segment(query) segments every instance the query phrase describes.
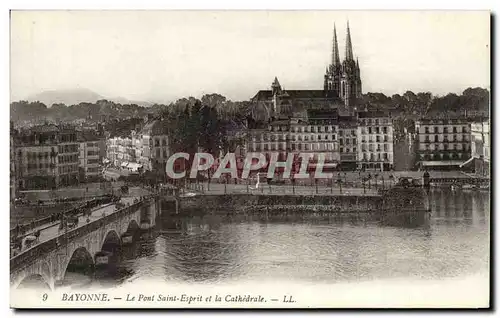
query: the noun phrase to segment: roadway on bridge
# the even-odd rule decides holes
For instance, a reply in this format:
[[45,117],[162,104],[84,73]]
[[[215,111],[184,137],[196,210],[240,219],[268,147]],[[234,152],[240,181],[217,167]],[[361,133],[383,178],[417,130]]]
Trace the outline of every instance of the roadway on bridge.
[[[35,229],[32,233],[40,229],[40,235],[38,240],[36,244],[31,245],[30,249],[31,248],[44,242],[48,241],[61,235],[65,233],[65,229],[59,229],[60,220],[50,224],[46,224]],[[89,222],[92,222],[115,212],[116,204],[112,203],[108,203],[100,206],[93,209],[89,217]],[[129,194],[121,198],[120,202],[124,204],[132,204],[135,199],[139,199],[141,195],[142,197],[151,193],[148,190],[138,187],[129,189]],[[78,218],[78,225],[70,230],[76,229],[83,226],[87,224],[87,215],[79,215]],[[26,246],[24,244],[20,252],[23,252],[27,250]]]

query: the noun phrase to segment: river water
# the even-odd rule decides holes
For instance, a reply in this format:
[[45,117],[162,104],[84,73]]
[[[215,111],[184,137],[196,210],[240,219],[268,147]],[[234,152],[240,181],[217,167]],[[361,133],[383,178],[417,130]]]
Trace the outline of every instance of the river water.
[[417,228],[389,227],[368,223],[318,221],[314,222],[295,222],[274,220],[270,222],[228,219],[219,222],[207,221],[201,218],[179,220],[186,231],[182,234],[172,233],[166,226],[172,222],[160,221],[150,238],[141,238],[137,243],[123,251],[123,257],[114,270],[94,280],[92,286],[109,287],[131,282],[149,281],[162,282],[166,284],[192,283],[209,285],[233,283],[263,283],[273,281],[284,281],[294,283],[344,283],[401,278],[430,280],[465,277],[489,272],[489,216],[490,206],[489,193],[476,191],[432,190],[430,194],[432,216],[428,225]]

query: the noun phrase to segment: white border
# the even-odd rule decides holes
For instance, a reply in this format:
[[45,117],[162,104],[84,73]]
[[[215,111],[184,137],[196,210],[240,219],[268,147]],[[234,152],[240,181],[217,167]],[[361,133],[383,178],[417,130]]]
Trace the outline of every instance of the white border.
[[[42,2],[36,1],[16,1],[8,0],[2,2],[1,27],[0,32],[3,45],[1,51],[2,56],[1,71],[2,80],[1,93],[4,102],[1,109],[4,131],[0,136],[1,147],[5,150],[1,158],[2,188],[2,201],[5,205],[4,212],[7,218],[9,214],[8,199],[9,193],[7,184],[9,179],[7,150],[9,146],[7,132],[9,113],[9,26],[9,9],[57,9],[61,10],[70,9],[105,9],[109,10],[160,9],[224,9],[243,10],[247,9],[302,10],[332,9],[339,10],[345,9],[366,10],[372,9],[381,10],[437,10],[492,10],[498,14],[500,1],[494,0],[472,0],[465,1],[461,0],[447,1],[428,0],[412,1],[386,1],[355,0],[339,2],[335,1],[323,1],[311,0],[303,1],[290,0],[279,2],[272,2],[264,0],[229,1],[213,0],[209,2],[201,0],[195,1],[154,1],[150,0],[132,1],[112,1],[98,0],[76,1],[71,2],[63,1],[46,0]],[[3,294],[2,314],[10,316],[15,314],[9,308],[9,301],[8,292],[9,284],[8,279],[9,266],[6,258],[2,265],[2,281]],[[1,255],[9,255],[6,236],[2,245]],[[61,315],[82,316],[89,314],[85,312],[69,313],[64,311]],[[6,229],[1,233],[8,233],[8,219],[1,223]],[[119,313],[124,316],[142,315],[142,313],[130,312],[132,313]],[[42,313],[33,313],[37,316],[52,315],[52,312]],[[107,313],[98,313],[92,312],[93,316],[104,317]],[[175,314],[189,317],[198,313],[189,314],[180,312]],[[218,313],[210,313],[206,316],[218,317]],[[495,195],[497,198],[500,191],[497,186]],[[231,316],[238,316],[239,312],[231,312]],[[437,317],[438,313],[430,314],[425,315]],[[494,118],[498,122],[499,110]],[[498,33],[495,33],[495,39],[498,43]],[[260,312],[252,315],[264,314]],[[400,313],[401,317],[407,313]],[[452,316],[456,313],[447,313]],[[498,83],[494,89],[498,89]],[[495,137],[498,143],[500,139]],[[287,316],[293,313],[287,312]],[[346,315],[344,312],[339,315]],[[379,313],[385,315],[388,313]]]

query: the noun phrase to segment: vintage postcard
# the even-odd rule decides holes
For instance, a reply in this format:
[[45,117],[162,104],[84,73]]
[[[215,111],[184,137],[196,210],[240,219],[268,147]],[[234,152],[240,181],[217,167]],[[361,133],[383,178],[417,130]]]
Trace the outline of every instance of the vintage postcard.
[[490,308],[490,115],[491,12],[485,11],[12,11],[10,17],[10,305],[14,308]]

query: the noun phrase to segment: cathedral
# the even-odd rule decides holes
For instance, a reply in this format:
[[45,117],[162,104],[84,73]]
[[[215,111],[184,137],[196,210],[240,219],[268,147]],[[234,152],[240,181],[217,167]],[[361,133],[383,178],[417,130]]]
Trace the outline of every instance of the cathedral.
[[335,25],[333,32],[333,40],[331,57],[331,64],[327,66],[324,78],[324,85],[323,89],[317,90],[285,90],[276,77],[272,83],[271,90],[261,90],[251,99],[255,104],[252,116],[258,120],[266,120],[282,118],[299,117],[305,117],[308,109],[337,109],[339,113],[343,113],[347,115],[353,115],[356,110],[357,100],[362,96],[362,84],[358,59],[355,60],[353,50],[349,24],[347,22],[347,31],[345,47],[345,53],[342,63],[339,52],[339,48]]

